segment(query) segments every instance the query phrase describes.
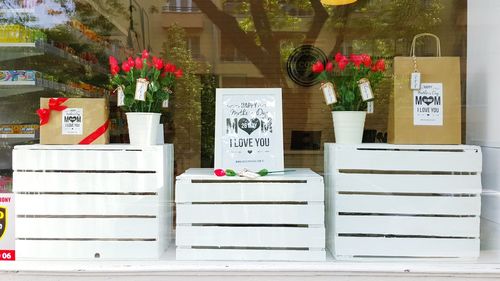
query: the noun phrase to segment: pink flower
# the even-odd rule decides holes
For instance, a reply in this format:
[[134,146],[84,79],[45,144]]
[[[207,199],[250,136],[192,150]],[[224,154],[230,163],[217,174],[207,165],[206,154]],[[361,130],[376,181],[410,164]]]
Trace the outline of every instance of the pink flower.
[[320,73],[324,70],[324,66],[322,62],[318,60],[317,62],[312,65],[311,69],[313,73]]
[[377,71],[381,72],[385,71],[386,68],[385,63],[383,59],[380,59],[376,61],[371,70],[374,72],[378,72]]
[[119,65],[117,64],[115,65],[111,65],[110,67],[110,71],[113,76],[117,75],[119,73],[120,69]]
[[349,60],[344,56],[341,60],[337,62],[338,66],[341,71],[343,71],[349,63]]
[[340,53],[337,53],[335,56],[335,61],[338,63],[343,60],[348,58],[345,57],[345,56]]
[[332,72],[333,70],[333,63],[330,61],[328,61],[325,67],[325,70],[328,72]]
[[166,63],[164,67],[164,69],[166,72],[170,72],[171,73],[175,72],[176,68],[176,66],[175,65],[170,63]]
[[183,76],[183,72],[182,69],[178,68],[180,69],[177,69],[174,73],[175,77],[177,78],[181,78]]
[[152,62],[154,67],[158,70],[162,70],[164,64],[163,60],[154,56],[153,55]]
[[143,65],[143,59],[138,57],[137,57],[135,59],[135,65],[136,69],[142,69]]
[[372,59],[369,55],[365,54],[361,54],[362,60],[363,65],[368,68],[370,68],[372,64]]
[[111,66],[118,65],[118,62],[116,58],[112,56],[109,56],[109,65]]
[[142,52],[141,58],[143,59],[147,59],[149,57],[149,53],[145,48]]
[[362,55],[351,54],[350,56],[350,60],[355,66],[355,67],[359,68],[359,66],[363,63],[363,59]]
[[134,59],[132,57],[128,57],[127,61],[128,65],[132,68],[135,66]]
[[127,73],[131,70],[131,66],[129,65],[127,61],[124,61],[122,64],[122,70],[126,73]]

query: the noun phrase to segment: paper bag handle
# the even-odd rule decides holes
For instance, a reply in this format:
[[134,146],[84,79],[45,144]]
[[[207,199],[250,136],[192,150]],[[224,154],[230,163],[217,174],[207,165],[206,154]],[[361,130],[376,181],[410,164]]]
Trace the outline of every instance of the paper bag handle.
[[432,37],[436,39],[436,47],[437,51],[436,53],[438,57],[441,57],[441,48],[440,41],[439,37],[434,34],[430,33],[422,33],[414,36],[411,47],[410,54],[411,57],[415,57],[416,41],[418,38],[428,36]]

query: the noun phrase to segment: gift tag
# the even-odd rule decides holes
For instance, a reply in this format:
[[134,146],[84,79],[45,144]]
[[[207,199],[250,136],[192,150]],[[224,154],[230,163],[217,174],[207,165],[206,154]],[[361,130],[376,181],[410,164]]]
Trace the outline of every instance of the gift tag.
[[164,108],[168,108],[169,102],[168,98],[166,101],[165,99],[162,103],[162,107]]
[[363,101],[369,101],[374,99],[373,93],[369,80],[365,78],[363,78],[358,81],[358,84]]
[[419,90],[421,86],[421,74],[418,72],[412,72],[411,75],[410,86],[412,90]]
[[374,113],[374,101],[368,101],[367,104],[367,113],[369,114]]
[[125,96],[122,85],[121,87],[120,85],[116,90],[117,94],[117,106],[124,106],[125,104]]
[[333,84],[330,82],[328,82],[321,85],[321,89],[323,93],[325,100],[326,104],[328,105],[333,104],[337,102],[337,100]]
[[148,86],[149,82],[146,79],[142,78],[138,78],[136,84],[135,98],[136,100],[145,101],[146,99],[146,93]]

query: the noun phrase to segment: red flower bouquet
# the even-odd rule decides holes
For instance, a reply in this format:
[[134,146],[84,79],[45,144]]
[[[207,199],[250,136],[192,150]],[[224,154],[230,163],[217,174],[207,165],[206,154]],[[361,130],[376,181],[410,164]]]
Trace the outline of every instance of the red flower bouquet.
[[120,64],[113,56],[109,56],[111,83],[116,89],[118,96],[118,106],[122,106],[127,112],[154,112],[159,113],[164,105],[168,103],[169,96],[173,93],[175,85],[177,79],[181,78],[183,74],[182,69],[177,68],[175,65],[168,62],[164,62],[161,58],[151,57],[147,50],[144,50],[141,55],[135,58],[129,57]]
[[313,72],[319,74],[318,77],[322,82],[322,88],[327,102],[333,111],[361,111],[366,110],[366,102],[374,99],[372,91],[377,87],[378,83],[382,80],[385,69],[385,63],[382,59],[372,62],[372,58],[368,55],[364,54],[352,54],[348,57],[341,54],[337,53],[334,59],[326,62],[317,61],[311,68]]

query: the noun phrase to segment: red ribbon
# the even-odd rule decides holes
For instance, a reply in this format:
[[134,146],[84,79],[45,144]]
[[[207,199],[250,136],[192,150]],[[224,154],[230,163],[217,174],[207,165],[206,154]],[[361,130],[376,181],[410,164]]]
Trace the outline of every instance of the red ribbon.
[[93,142],[107,131],[109,126],[109,120],[107,120],[103,125],[96,129],[96,130],[79,142],[79,144],[86,145],[90,144]]
[[50,98],[48,103],[49,107],[48,109],[44,108],[41,108],[36,111],[40,119],[40,125],[44,125],[48,123],[50,118],[50,114],[52,110],[58,111],[62,111],[68,107],[63,105],[61,105],[69,99],[67,98]]

